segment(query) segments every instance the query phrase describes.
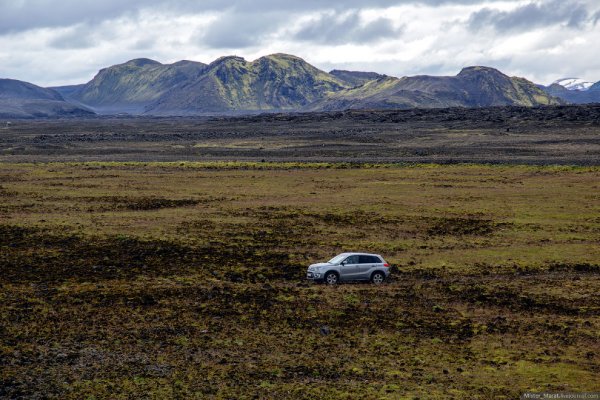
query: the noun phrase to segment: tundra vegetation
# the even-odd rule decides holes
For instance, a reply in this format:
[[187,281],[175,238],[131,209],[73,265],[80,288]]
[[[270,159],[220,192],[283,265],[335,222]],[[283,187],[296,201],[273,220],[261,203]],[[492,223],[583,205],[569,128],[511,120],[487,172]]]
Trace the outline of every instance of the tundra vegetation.
[[[385,165],[309,163],[148,163],[90,162],[86,163],[0,164],[0,398],[120,399],[135,398],[216,398],[515,399],[524,391],[599,391],[600,385],[600,167],[445,165]],[[380,252],[393,266],[393,279],[382,286],[351,284],[329,287],[304,281],[306,266],[346,250]]]

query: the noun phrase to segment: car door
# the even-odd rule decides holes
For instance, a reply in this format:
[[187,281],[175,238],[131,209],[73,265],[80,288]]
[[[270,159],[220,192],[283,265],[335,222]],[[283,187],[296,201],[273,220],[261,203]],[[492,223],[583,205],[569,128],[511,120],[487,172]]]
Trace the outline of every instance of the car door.
[[383,268],[383,264],[384,264],[382,260],[379,256],[370,256],[372,260],[372,270],[370,271],[368,279],[372,278],[370,276],[373,271],[377,269],[382,270]]
[[344,260],[340,266],[340,280],[354,280],[360,278],[357,278],[359,270],[358,271],[359,265],[359,255],[351,255]]
[[372,256],[366,255],[359,255],[358,275],[357,279],[366,280],[370,279],[371,270],[376,266],[376,258]]

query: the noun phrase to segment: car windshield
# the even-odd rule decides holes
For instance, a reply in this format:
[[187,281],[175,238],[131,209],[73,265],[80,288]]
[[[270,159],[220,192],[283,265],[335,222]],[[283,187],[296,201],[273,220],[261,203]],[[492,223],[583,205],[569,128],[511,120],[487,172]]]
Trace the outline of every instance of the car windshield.
[[338,255],[329,260],[328,263],[335,264],[339,263],[340,262],[345,258],[347,257],[347,254],[342,254]]

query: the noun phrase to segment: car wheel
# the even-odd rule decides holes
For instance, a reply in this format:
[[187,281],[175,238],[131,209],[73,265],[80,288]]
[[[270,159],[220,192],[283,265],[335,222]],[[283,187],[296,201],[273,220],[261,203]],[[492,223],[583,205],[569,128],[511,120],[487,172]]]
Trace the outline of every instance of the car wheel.
[[385,279],[384,273],[376,271],[378,272],[374,272],[371,277],[371,282],[374,284],[378,285],[383,283]]
[[325,283],[329,285],[333,285],[337,284],[339,280],[338,275],[334,272],[329,272],[325,275],[324,279]]

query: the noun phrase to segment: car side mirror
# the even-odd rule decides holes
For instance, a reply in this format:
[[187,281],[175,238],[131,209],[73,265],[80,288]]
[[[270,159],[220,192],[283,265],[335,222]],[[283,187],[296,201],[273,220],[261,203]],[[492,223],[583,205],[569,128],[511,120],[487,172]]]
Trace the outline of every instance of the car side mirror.
[[345,260],[341,262],[342,267],[343,266],[347,264],[347,261]]

